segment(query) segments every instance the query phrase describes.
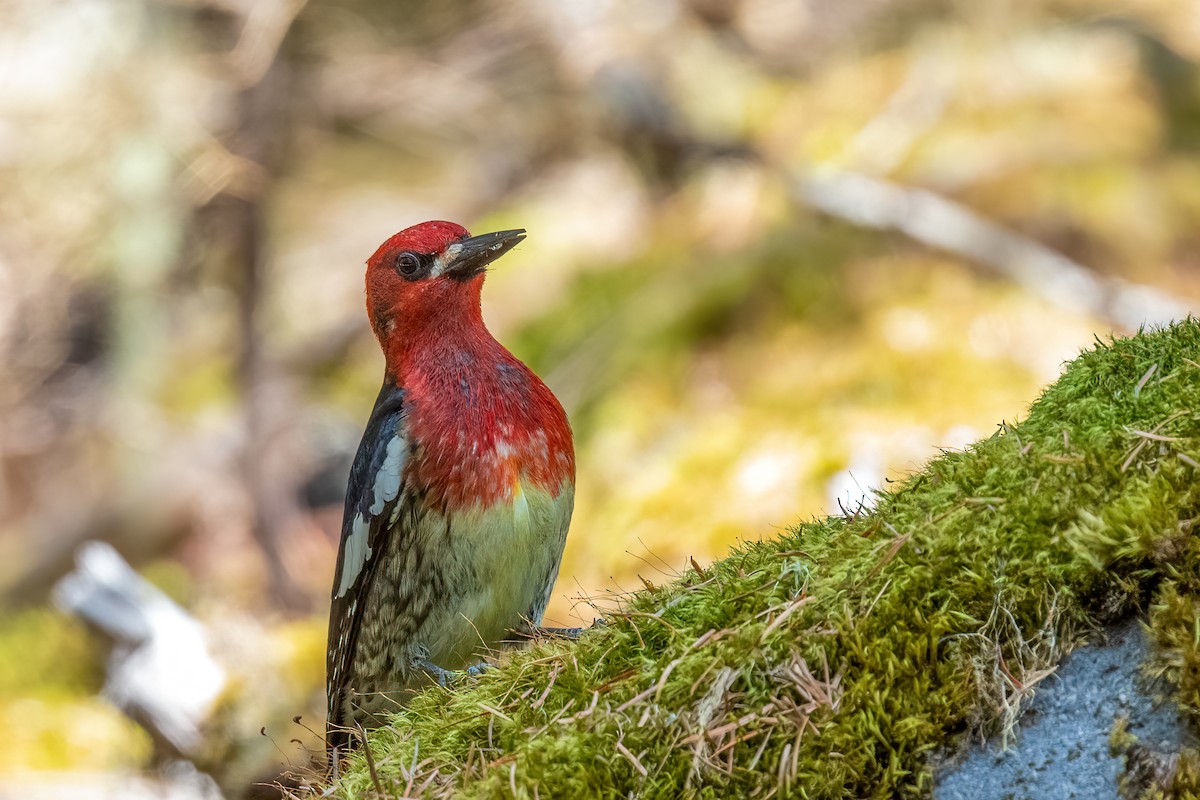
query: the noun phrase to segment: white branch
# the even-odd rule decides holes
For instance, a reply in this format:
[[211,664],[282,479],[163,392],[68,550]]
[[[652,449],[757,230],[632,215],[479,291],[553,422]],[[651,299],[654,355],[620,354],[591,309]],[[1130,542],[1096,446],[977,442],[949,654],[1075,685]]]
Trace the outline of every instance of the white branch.
[[958,203],[927,190],[911,188],[858,173],[822,167],[809,174],[793,177],[791,191],[796,197],[830,215],[867,227],[899,231],[922,243],[993,269],[1033,293],[1064,309],[1100,316],[1127,330],[1135,330],[1144,324],[1159,325],[1187,317],[1191,307],[1163,290],[1099,274],[1029,238],[999,226]]

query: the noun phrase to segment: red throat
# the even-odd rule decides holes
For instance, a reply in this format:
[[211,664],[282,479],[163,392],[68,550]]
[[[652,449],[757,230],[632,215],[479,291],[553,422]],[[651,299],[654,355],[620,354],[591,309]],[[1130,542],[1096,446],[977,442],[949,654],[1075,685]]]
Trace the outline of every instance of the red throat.
[[[425,488],[428,505],[448,510],[513,501],[516,492],[531,485],[556,497],[566,482],[574,483],[575,467],[571,433],[567,419],[555,397],[537,376],[496,341],[481,324],[442,328],[437,336],[419,336],[406,343],[390,341],[388,371],[403,389],[410,408],[409,431],[424,451],[414,464],[414,481]],[[472,464],[472,470],[454,466]]]

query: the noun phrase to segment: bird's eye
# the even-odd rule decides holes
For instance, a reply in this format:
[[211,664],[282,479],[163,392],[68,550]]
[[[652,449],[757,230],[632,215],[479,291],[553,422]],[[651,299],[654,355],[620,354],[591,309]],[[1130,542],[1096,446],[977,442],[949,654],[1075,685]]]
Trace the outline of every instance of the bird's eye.
[[397,257],[396,264],[397,269],[403,276],[411,278],[417,275],[421,268],[421,260],[417,255],[411,252],[403,252]]

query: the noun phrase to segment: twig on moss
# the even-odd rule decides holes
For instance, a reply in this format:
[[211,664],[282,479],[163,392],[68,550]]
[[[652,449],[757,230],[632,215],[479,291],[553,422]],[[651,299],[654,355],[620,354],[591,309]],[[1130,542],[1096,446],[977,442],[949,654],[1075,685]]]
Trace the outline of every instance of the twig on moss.
[[357,722],[357,731],[363,745],[364,756],[369,772],[371,778],[376,790],[381,798],[385,796],[385,792],[376,767],[373,754],[369,744],[367,734],[361,722]]
[[1156,362],[1147,369],[1135,386],[1133,394],[1136,399],[1139,396],[1142,390],[1158,368],[1158,363]]
[[478,703],[479,707],[485,711],[510,723],[511,724],[514,722],[512,718],[499,710],[483,703]]
[[647,777],[649,773],[645,767],[640,761],[623,743],[619,738],[614,747],[629,761],[636,771],[640,773],[643,777]]
[[799,598],[787,604],[783,609],[768,625],[764,630],[760,637],[760,642],[762,642],[775,630],[796,610],[814,601],[815,597],[808,595]]
[[1126,428],[1127,431],[1142,438],[1161,442],[1176,442],[1183,440],[1179,437],[1166,436],[1133,428]]

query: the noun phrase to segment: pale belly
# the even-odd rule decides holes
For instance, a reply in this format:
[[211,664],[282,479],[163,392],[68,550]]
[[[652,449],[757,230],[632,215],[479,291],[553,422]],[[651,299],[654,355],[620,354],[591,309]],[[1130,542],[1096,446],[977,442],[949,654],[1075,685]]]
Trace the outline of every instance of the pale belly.
[[446,603],[435,612],[419,639],[429,650],[429,660],[446,669],[458,669],[478,661],[480,654],[506,640],[512,640],[512,630],[539,623],[558,571],[574,494],[567,488],[556,497],[535,489],[519,493],[511,506],[506,504],[455,516],[450,527],[449,558],[461,582],[446,593]]
[[421,683],[419,664],[424,659],[446,670],[458,670],[480,661],[484,654],[497,648],[525,623],[539,623],[557,573],[573,504],[573,490],[566,484],[556,497],[535,488],[521,488],[512,502],[460,511],[448,516],[430,511],[397,528],[371,590],[355,657],[352,684],[360,696],[393,691]]

